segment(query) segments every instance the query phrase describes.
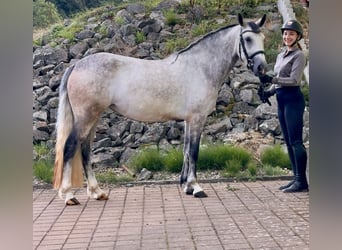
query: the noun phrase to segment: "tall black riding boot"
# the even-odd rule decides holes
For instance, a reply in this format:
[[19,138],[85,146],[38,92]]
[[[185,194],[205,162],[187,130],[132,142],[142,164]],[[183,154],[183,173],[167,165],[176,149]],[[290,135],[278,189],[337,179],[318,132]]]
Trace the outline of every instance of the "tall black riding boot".
[[296,171],[297,173],[296,168],[296,166],[295,161],[293,149],[291,146],[288,146],[287,149],[288,153],[291,163],[292,170],[293,174],[293,179],[288,183],[284,185],[279,187],[279,190],[283,190],[290,187],[295,181]]
[[306,176],[306,172],[307,156],[306,150],[303,144],[301,143],[297,143],[292,146],[293,150],[296,168],[295,180],[293,184],[289,187],[285,189],[283,189],[283,192],[287,193],[296,192],[307,192],[308,190],[308,184]]

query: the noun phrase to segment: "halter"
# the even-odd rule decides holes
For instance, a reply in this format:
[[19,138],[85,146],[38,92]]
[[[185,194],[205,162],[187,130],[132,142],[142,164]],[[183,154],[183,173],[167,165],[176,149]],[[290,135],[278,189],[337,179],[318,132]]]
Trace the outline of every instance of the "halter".
[[250,57],[248,54],[246,49],[245,44],[243,37],[243,34],[248,32],[259,33],[260,31],[261,30],[257,31],[250,30],[242,31],[242,29],[241,28],[240,37],[239,52],[239,56],[242,61],[241,52],[241,47],[242,47],[244,54],[247,60],[247,67],[249,70],[253,70],[254,63],[253,60],[254,57],[259,54],[264,54],[266,53],[262,50],[261,50],[254,52]]

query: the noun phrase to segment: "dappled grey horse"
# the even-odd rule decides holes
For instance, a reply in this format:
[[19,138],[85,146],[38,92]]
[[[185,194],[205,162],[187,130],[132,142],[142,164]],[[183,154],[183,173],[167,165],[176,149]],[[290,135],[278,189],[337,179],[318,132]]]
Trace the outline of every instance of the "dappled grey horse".
[[122,115],[134,120],[148,122],[159,122],[171,120],[181,120],[185,122],[184,146],[183,152],[184,156],[180,180],[180,184],[184,186],[184,192],[199,197],[206,197],[205,193],[198,183],[196,176],[196,164],[198,157],[200,137],[208,115],[214,110],[220,87],[235,64],[240,58],[256,75],[265,68],[266,64],[264,52],[264,37],[259,28],[265,23],[265,15],[257,21],[245,23],[240,14],[238,18],[239,24],[227,26],[207,34],[184,49],[174,53],[161,60],[146,60],[106,53],[99,53],[87,56],[68,68],[62,78],[59,91],[59,103],[56,127],[57,132],[55,165],[54,172],[54,188],[59,190],[59,195],[62,199],[65,194],[65,204],[70,205],[79,204],[72,191],[72,187],[83,187],[83,179],[82,166],[87,180],[87,192],[89,196],[99,200],[109,199],[107,194],[99,187],[90,163],[91,144],[93,139],[97,122],[103,112],[109,108]]

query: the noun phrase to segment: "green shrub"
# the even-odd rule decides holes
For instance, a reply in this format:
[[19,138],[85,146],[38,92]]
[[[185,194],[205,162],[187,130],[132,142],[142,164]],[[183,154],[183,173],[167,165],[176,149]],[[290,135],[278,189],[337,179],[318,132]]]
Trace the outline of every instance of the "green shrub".
[[234,160],[238,161],[240,165],[242,170],[246,169],[247,163],[251,160],[251,156],[245,149],[228,145],[220,144],[215,145],[211,145],[207,147],[200,148],[198,163],[197,165],[198,169],[206,170],[207,169],[214,169],[221,170],[230,160]]
[[258,171],[257,166],[255,163],[249,163],[247,167],[248,173],[249,171],[250,176],[257,176],[257,169]]
[[203,35],[209,32],[209,28],[207,22],[203,22],[205,21],[202,22],[195,26],[196,27],[192,29],[192,35],[195,37]]
[[[272,148],[266,149],[261,155],[261,159],[262,165],[259,167],[253,159],[251,153],[243,148],[230,145],[220,144],[212,144],[200,147],[199,156],[197,163],[197,170],[204,171],[220,170],[222,175],[226,177],[247,178],[250,180],[255,180],[257,175],[261,175],[271,176],[288,174],[286,168],[290,168],[290,162],[287,154],[282,150],[280,145],[277,145]],[[141,151],[130,158],[128,164],[135,173],[141,172],[141,169],[145,168],[151,171],[163,171],[175,173],[179,173],[181,171],[183,162],[183,153],[181,149],[174,148],[164,151],[154,148],[148,148]]]
[[232,159],[237,160],[240,162],[241,166],[241,170],[246,170],[247,166],[251,159],[251,154],[246,150],[242,148],[237,147],[233,147],[231,151],[232,157]]
[[49,160],[43,159],[33,163],[33,172],[34,176],[43,181],[47,183],[52,183],[53,175],[54,171],[53,166],[53,162]]
[[241,171],[241,162],[239,160],[235,159],[232,159],[227,161],[224,167],[224,175],[229,177],[233,177],[238,175],[237,174]]
[[139,31],[136,33],[136,38],[135,40],[137,44],[139,44],[145,41],[146,39],[146,38],[143,32]]
[[166,42],[166,53],[169,54],[174,52],[178,50],[186,47],[189,43],[188,39],[184,37],[178,37],[180,38],[171,39]]
[[35,158],[33,164],[33,172],[34,176],[43,181],[47,183],[52,183],[53,173],[53,158],[52,160],[50,149],[44,144],[35,144],[34,146]]
[[261,154],[261,162],[265,165],[270,165],[274,167],[286,168],[291,169],[291,163],[288,154],[284,152],[279,144],[278,144],[271,148],[265,149]]
[[183,162],[183,153],[181,149],[172,149],[166,152],[168,153],[163,157],[163,161],[164,167],[166,171],[174,173],[178,173],[181,171]]
[[119,25],[121,25],[125,24],[125,19],[121,16],[116,16],[115,18],[115,22]]
[[66,27],[65,27],[62,25],[58,25],[54,27],[53,28],[51,34],[52,37],[55,38],[62,38],[72,40],[70,41],[74,40],[75,34],[83,29],[84,25],[80,22],[73,22],[72,24]]
[[159,5],[161,1],[159,0],[144,0],[144,3],[143,3],[147,10],[147,12],[150,12]]
[[[222,144],[215,145],[211,145],[199,148],[199,158],[197,162],[197,170],[221,170],[227,166],[232,165],[239,165],[238,170],[243,171],[247,169],[248,164],[250,164],[251,156],[245,149]],[[181,149],[172,149],[165,151],[161,151],[155,148],[150,148],[141,151],[130,158],[128,164],[136,173],[140,172],[143,167],[151,171],[160,171],[164,170],[170,172],[180,172],[183,164],[183,153]]]
[[38,160],[46,158],[49,154],[50,153],[50,149],[44,144],[34,144],[34,146],[33,147],[36,155],[36,159]]
[[223,145],[224,144],[220,144],[218,145],[213,145],[201,147],[199,151],[199,158],[197,164],[197,168],[200,170],[204,170],[213,169],[220,170],[224,168],[225,162],[229,160],[230,159],[228,151],[230,150]]
[[129,160],[129,164],[133,169],[134,173],[138,173],[144,168],[145,168],[151,171],[159,171],[163,169],[163,157],[159,150],[156,148],[146,148],[148,149],[144,149],[136,154]]
[[174,11],[174,10],[170,9],[172,10],[167,10],[163,13],[165,17],[166,20],[165,23],[170,26],[173,26],[182,22],[182,21],[177,15]]

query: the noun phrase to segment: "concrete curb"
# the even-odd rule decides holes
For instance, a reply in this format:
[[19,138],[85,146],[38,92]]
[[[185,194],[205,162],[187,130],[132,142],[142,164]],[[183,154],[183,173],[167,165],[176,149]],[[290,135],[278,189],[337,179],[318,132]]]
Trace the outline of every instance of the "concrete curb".
[[[179,184],[178,180],[150,180],[145,181],[137,181],[125,182],[114,184],[107,184],[105,185],[116,187],[122,186],[125,187],[129,187],[145,185],[160,185]],[[198,182],[201,183],[228,183],[249,182],[254,182],[249,179],[250,178],[243,177],[245,178],[235,178],[231,177],[229,178],[225,178],[221,177],[223,178],[209,179],[199,179]],[[256,177],[255,181],[281,181],[290,180],[294,177],[290,176],[259,176],[261,177]],[[33,190],[42,189],[53,189],[52,185],[50,184],[40,184],[42,185],[35,184],[37,185],[33,185]],[[83,187],[86,188],[86,186]]]

